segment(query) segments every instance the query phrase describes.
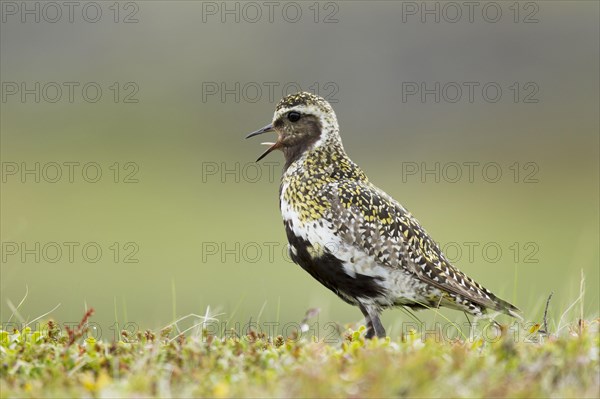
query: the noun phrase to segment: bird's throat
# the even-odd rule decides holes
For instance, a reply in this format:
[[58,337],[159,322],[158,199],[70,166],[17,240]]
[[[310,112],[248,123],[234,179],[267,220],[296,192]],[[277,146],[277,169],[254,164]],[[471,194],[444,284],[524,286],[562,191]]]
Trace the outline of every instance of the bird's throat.
[[285,160],[284,171],[293,163],[301,158],[305,154],[313,149],[314,144],[318,138],[316,138],[313,140],[303,141],[295,145],[291,146],[287,146],[282,148],[284,154]]

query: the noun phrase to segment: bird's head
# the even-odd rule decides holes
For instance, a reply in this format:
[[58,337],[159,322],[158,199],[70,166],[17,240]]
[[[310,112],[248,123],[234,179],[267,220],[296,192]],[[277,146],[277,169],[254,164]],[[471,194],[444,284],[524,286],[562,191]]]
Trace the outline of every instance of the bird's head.
[[257,162],[274,150],[278,149],[283,151],[288,165],[308,151],[335,142],[340,144],[337,118],[330,104],[324,98],[305,92],[300,92],[285,97],[278,103],[271,123],[264,127],[246,136],[248,138],[269,132],[274,132],[278,135],[276,142],[261,143],[270,147],[257,159]]

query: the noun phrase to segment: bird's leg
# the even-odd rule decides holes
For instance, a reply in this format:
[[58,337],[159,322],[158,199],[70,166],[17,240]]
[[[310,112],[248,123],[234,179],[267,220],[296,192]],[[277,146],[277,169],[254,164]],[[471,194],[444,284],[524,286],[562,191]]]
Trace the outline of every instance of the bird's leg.
[[377,337],[381,338],[385,338],[386,337],[386,333],[384,328],[380,320],[379,316],[380,315],[376,313],[373,317],[372,315],[373,328]]
[[359,307],[365,318],[367,325],[367,333],[365,337],[368,339],[370,339],[376,336],[380,338],[385,338],[386,334],[385,330],[380,320],[379,315],[379,311],[375,308],[371,306],[360,303]]
[[374,330],[373,323],[368,312],[364,306],[365,305],[359,304],[359,307],[365,318],[366,326],[367,324],[367,329],[366,338],[369,339],[373,338],[374,334]]

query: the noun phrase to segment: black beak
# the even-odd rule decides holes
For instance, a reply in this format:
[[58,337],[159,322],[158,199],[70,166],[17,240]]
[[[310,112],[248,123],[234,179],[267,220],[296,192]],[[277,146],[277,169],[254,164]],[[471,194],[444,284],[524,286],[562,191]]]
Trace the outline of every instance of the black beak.
[[246,139],[265,133],[274,131],[272,124],[268,124],[268,125],[256,131],[249,134],[245,137]]
[[[273,132],[274,130],[272,124],[270,124],[256,131],[251,133],[246,136],[246,139],[269,132]],[[276,149],[279,148],[280,144],[279,141],[275,143],[260,143],[262,144],[271,146],[255,161],[258,162],[266,156],[271,152]]]

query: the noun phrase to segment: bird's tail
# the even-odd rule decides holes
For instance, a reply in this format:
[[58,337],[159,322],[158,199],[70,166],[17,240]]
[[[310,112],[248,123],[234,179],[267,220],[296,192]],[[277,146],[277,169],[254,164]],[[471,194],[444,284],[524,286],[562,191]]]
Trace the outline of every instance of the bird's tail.
[[493,298],[493,300],[495,305],[493,309],[497,311],[501,312],[518,319],[523,321],[522,311],[515,306],[508,302],[497,297]]

